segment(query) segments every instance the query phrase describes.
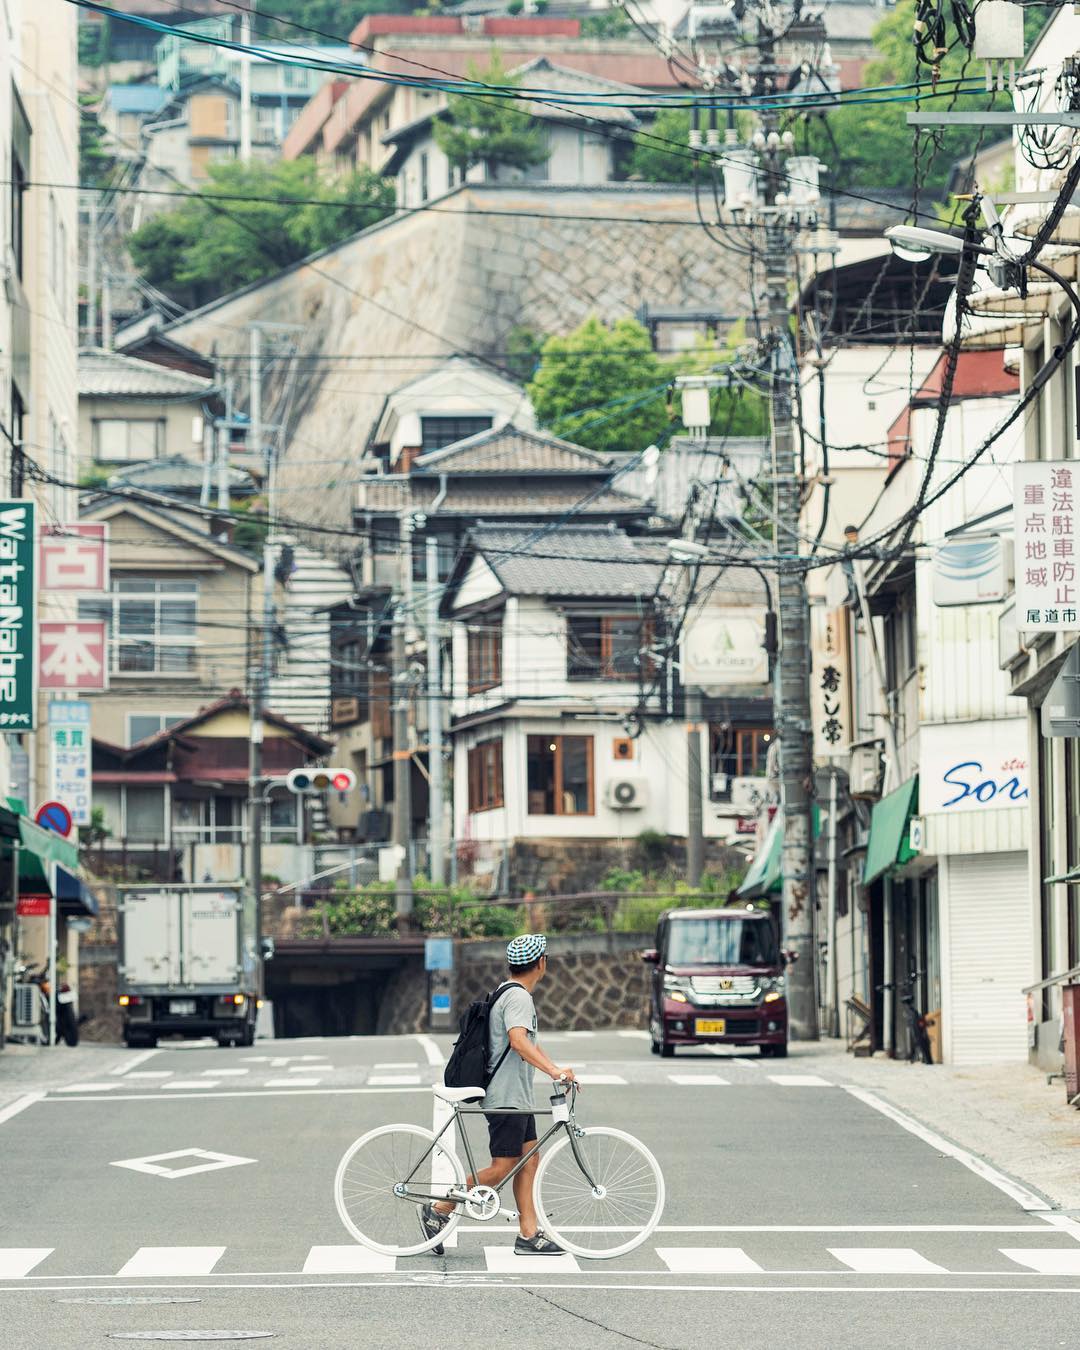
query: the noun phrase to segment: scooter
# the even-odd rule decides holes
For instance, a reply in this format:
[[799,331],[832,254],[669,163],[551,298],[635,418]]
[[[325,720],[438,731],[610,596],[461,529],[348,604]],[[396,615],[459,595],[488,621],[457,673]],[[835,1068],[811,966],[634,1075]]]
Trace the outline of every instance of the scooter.
[[[76,1015],[74,994],[66,981],[60,981],[56,996],[57,1037],[70,1047],[78,1046],[80,1020]],[[40,1020],[38,1026],[41,1041],[45,1044],[50,1044],[50,990],[47,965],[36,971],[24,964],[16,968],[16,983],[37,985],[41,1005]]]

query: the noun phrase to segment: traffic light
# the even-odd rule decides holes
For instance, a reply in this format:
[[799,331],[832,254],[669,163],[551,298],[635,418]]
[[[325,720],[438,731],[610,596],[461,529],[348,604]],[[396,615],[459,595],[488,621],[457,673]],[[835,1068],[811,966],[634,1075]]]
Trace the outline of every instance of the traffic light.
[[352,770],[345,768],[330,767],[323,769],[294,769],[287,774],[286,784],[289,790],[299,795],[319,793],[332,790],[344,793],[353,790],[357,784],[356,774]]

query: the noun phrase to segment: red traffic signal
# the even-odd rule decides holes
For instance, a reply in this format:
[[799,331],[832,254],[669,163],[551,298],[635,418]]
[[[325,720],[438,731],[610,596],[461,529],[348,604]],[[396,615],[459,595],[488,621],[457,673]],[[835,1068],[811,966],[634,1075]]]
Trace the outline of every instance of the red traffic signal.
[[353,790],[357,784],[356,774],[350,769],[332,767],[324,769],[294,769],[287,775],[286,784],[289,790],[297,794],[311,794],[329,791],[347,792]]

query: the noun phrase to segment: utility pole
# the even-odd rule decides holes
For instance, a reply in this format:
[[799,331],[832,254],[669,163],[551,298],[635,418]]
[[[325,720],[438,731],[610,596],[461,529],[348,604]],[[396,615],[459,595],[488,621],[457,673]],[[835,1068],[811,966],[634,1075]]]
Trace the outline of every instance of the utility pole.
[[[783,941],[795,958],[787,972],[787,1000],[793,1038],[813,1041],[819,1037],[816,969],[818,956],[815,937],[817,899],[813,831],[813,759],[810,696],[810,617],[805,575],[799,568],[778,568],[779,649],[774,682],[774,722],[780,745],[780,779],[783,826],[781,864]],[[779,554],[795,553],[800,521],[802,484],[797,468],[791,384],[796,377],[790,337],[790,285],[793,279],[794,242],[791,223],[777,201],[788,192],[778,114],[766,105],[761,117],[763,183],[767,319],[771,377],[770,403],[775,503],[774,551]],[[756,93],[764,99],[777,93],[776,37],[767,12],[759,11]]]
[[696,888],[700,884],[704,866],[703,809],[701,746],[702,697],[700,687],[690,686],[685,688],[685,702],[687,742],[688,816],[686,880],[690,886]]
[[[263,549],[261,649],[253,663],[251,678],[249,758],[249,878],[254,898],[256,947],[259,955],[260,993],[265,987],[262,957],[262,941],[264,934],[264,919],[262,901],[263,770],[263,742],[265,697],[272,655],[273,591],[273,567],[272,534],[268,527]],[[262,448],[263,435],[261,411],[261,333],[257,325],[252,325],[250,332],[249,361],[249,450],[257,455]],[[270,466],[268,462],[266,475],[268,519],[273,515],[273,499]],[[302,799],[297,809],[303,810]]]
[[113,331],[110,275],[107,269],[103,269],[101,287],[101,347],[107,350],[111,350],[113,345]]
[[399,593],[395,598],[392,627],[391,694],[393,714],[392,727],[394,796],[392,818],[392,842],[397,852],[396,887],[396,911],[399,928],[408,928],[413,911],[412,882],[409,853],[412,809],[411,796],[411,765],[412,753],[409,743],[408,714],[408,682],[406,625],[409,620],[406,610],[406,599],[412,589],[412,519],[407,504],[401,509],[399,543],[400,560]]
[[[240,57],[240,136],[239,157],[242,163],[250,162],[252,155],[252,135],[251,122],[252,102],[251,93],[252,63],[250,55],[241,52]],[[240,17],[240,39],[242,47],[249,48],[251,41],[251,18],[249,12],[245,10]],[[250,10],[255,10],[255,0],[253,0]]]
[[90,192],[89,197],[89,220],[87,256],[87,346],[98,347],[98,305],[97,298],[98,276],[98,205],[96,192]]
[[428,671],[428,692],[429,852],[430,879],[435,886],[443,885],[445,877],[445,844],[443,835],[444,793],[441,656],[438,622],[439,608],[438,538],[429,534],[426,541],[426,581],[427,585],[426,636]]

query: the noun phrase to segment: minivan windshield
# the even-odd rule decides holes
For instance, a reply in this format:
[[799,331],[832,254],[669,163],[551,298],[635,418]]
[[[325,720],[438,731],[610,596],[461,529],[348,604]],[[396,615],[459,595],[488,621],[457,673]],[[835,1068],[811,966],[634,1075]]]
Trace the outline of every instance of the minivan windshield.
[[766,920],[703,918],[694,920],[679,919],[669,923],[666,962],[671,965],[705,964],[710,965],[742,965],[761,966],[778,964],[778,953],[772,924]]

